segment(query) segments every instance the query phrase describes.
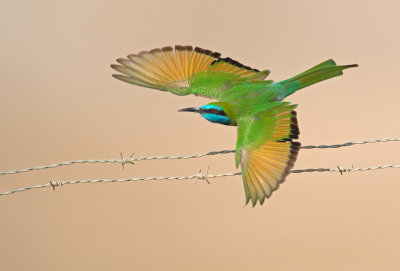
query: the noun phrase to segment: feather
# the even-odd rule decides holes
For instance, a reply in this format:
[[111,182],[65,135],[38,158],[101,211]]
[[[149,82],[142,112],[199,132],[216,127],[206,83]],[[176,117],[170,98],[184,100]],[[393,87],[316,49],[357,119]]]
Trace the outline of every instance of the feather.
[[299,133],[297,125],[296,115],[292,108],[296,105],[291,105],[287,103],[280,103],[264,111],[259,112],[244,119],[238,120],[238,140],[236,154],[241,165],[243,182],[245,187],[246,203],[251,200],[253,207],[258,202],[262,205],[266,197],[268,199],[284,180],[289,173],[295,162],[300,145],[300,143],[291,140],[297,138]]

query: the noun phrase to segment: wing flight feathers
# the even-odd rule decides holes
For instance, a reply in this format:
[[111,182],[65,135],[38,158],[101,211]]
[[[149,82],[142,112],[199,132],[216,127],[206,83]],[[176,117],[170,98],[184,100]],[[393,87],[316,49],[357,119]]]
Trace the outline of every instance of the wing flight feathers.
[[233,77],[224,75],[225,74],[233,74],[235,78],[245,78],[249,81],[257,81],[265,79],[269,72],[268,70],[259,72],[261,71],[251,68],[229,58],[220,58],[220,53],[214,52],[197,47],[176,45],[174,48],[170,47],[165,47],[148,51],[144,51],[137,54],[131,54],[126,58],[117,59],[118,64],[110,65],[114,69],[122,74],[114,74],[113,77],[128,83],[155,89],[172,92],[173,94],[182,95],[194,94],[206,96],[213,98],[218,98],[223,90],[221,89],[215,89],[212,91],[204,91],[204,87],[190,89],[194,74],[198,80],[201,74],[206,75],[210,73],[221,77],[219,81],[228,79]]
[[[276,190],[290,172],[293,167],[300,147],[300,143],[291,140],[298,138],[299,132],[296,118],[295,105],[289,105],[289,103],[283,103],[265,111],[249,116],[250,120],[242,120],[238,122],[238,143],[236,153],[238,162],[240,161],[241,166],[246,198],[246,204],[251,200],[254,207],[258,201],[262,205],[266,197],[269,198],[272,192]],[[248,140],[250,136],[252,140]]]

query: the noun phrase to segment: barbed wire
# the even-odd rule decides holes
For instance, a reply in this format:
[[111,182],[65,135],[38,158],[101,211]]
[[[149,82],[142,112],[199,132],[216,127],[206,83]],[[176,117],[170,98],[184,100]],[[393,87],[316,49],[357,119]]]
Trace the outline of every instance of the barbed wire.
[[[167,180],[179,180],[196,179],[195,182],[200,179],[204,179],[209,183],[208,179],[211,178],[241,175],[242,172],[217,174],[208,174],[208,168],[206,174],[202,174],[200,169],[197,175],[185,176],[151,177],[132,178],[122,179],[106,179],[84,180],[51,181],[49,183],[25,187],[0,193],[0,196],[9,195],[18,192],[28,191],[28,190],[51,187],[55,190],[55,187],[69,184],[92,183],[124,182],[133,181]],[[131,163],[132,165],[134,161],[152,160],[171,159],[185,159],[198,158],[210,155],[233,153],[236,150],[224,150],[220,151],[207,152],[209,153],[181,156],[154,156],[133,158],[133,154],[128,158],[124,158],[121,153],[121,159],[98,159],[80,160],[58,163],[50,165],[3,172],[0,172],[0,175],[14,174],[36,170],[40,170],[75,164],[88,163],[121,163],[123,168],[125,164]],[[321,168],[299,169],[291,170],[291,173],[320,172],[338,172],[342,174],[345,172],[352,172],[373,170],[391,168],[400,168],[400,164],[394,164],[390,165],[384,165],[359,168],[350,167],[352,168],[343,167],[329,168]],[[376,143],[381,142],[400,141],[400,138],[385,138],[383,139],[377,139],[343,143],[344,144],[324,145],[308,145],[300,147],[303,149],[321,149],[345,147],[359,144]]]
[[[52,187],[54,191],[56,187],[71,184],[96,183],[111,183],[118,182],[141,181],[164,180],[182,180],[195,179],[195,184],[198,179],[203,179],[210,183],[207,179],[212,178],[223,177],[241,175],[241,172],[232,173],[214,174],[208,174],[208,169],[206,174],[202,174],[200,169],[197,175],[185,176],[179,176],[157,177],[126,178],[124,179],[105,179],[83,180],[52,181],[49,182],[49,183],[25,187],[20,188],[0,193],[0,196],[4,196],[19,192],[22,192],[34,189]],[[291,171],[291,173],[319,172],[339,172],[341,175],[345,172],[355,172],[373,170],[391,168],[400,168],[400,164],[394,164],[390,165],[386,165],[367,167],[359,168],[349,167],[351,168],[337,166],[336,168],[324,168],[296,169]]]
[[[3,175],[15,174],[27,172],[37,170],[41,170],[53,168],[70,165],[76,164],[91,163],[121,163],[124,168],[124,164],[132,164],[136,161],[153,160],[158,160],[169,159],[173,160],[180,159],[189,159],[220,154],[226,154],[235,152],[235,150],[224,150],[220,151],[214,151],[206,153],[200,154],[189,155],[179,156],[160,156],[138,157],[133,157],[133,153],[129,158],[124,158],[121,153],[121,159],[97,159],[79,160],[56,163],[54,164],[14,170],[0,172],[0,176]],[[400,141],[400,138],[384,138],[382,139],[376,139],[343,143],[344,144],[324,145],[306,145],[301,147],[301,149],[320,149],[337,148],[351,146],[361,144],[387,142]]]

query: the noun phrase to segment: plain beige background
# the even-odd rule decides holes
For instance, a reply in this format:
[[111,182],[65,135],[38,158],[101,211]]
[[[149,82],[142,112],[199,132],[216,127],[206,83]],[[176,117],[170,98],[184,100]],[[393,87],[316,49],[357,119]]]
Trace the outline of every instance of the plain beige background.
[[[271,79],[284,80],[331,57],[341,64],[359,63],[360,67],[346,71],[345,75],[302,90],[287,99],[297,104],[302,144],[332,144],[350,141],[399,136],[400,1],[135,1],[35,1],[3,0],[0,4],[0,171],[80,159],[118,158],[121,150],[126,156],[133,151],[136,156],[192,154],[235,147],[236,128],[213,124],[193,114],[177,113],[178,109],[209,103],[205,98],[176,96],[126,84],[113,79],[110,65],[116,58],[158,47],[178,44],[199,46],[220,52],[252,67],[272,69]],[[284,185],[260,208],[244,207],[244,195],[241,178],[237,176],[211,180],[211,186],[202,181],[157,181],[103,184],[81,184],[23,192],[0,198],[0,270],[15,270],[399,270],[400,228],[400,169],[387,169],[377,171],[346,174],[330,173],[291,174]],[[99,164],[79,165],[0,177],[0,191],[58,180],[192,175],[209,166],[212,174],[235,171],[233,154],[191,160],[138,162],[121,169],[121,164]],[[302,150],[294,168],[352,166],[359,167],[399,163],[400,143],[382,143],[329,150]]]

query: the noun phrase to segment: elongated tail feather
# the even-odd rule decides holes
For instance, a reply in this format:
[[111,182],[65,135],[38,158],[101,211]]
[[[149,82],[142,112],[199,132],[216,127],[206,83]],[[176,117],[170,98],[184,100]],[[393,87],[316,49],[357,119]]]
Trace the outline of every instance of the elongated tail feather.
[[314,84],[343,74],[343,70],[354,67],[358,67],[358,64],[344,65],[339,66],[331,59],[319,64],[309,69],[304,72],[289,79],[275,83],[283,86],[282,90],[278,93],[277,100],[282,100],[286,97],[292,94],[298,90]]

